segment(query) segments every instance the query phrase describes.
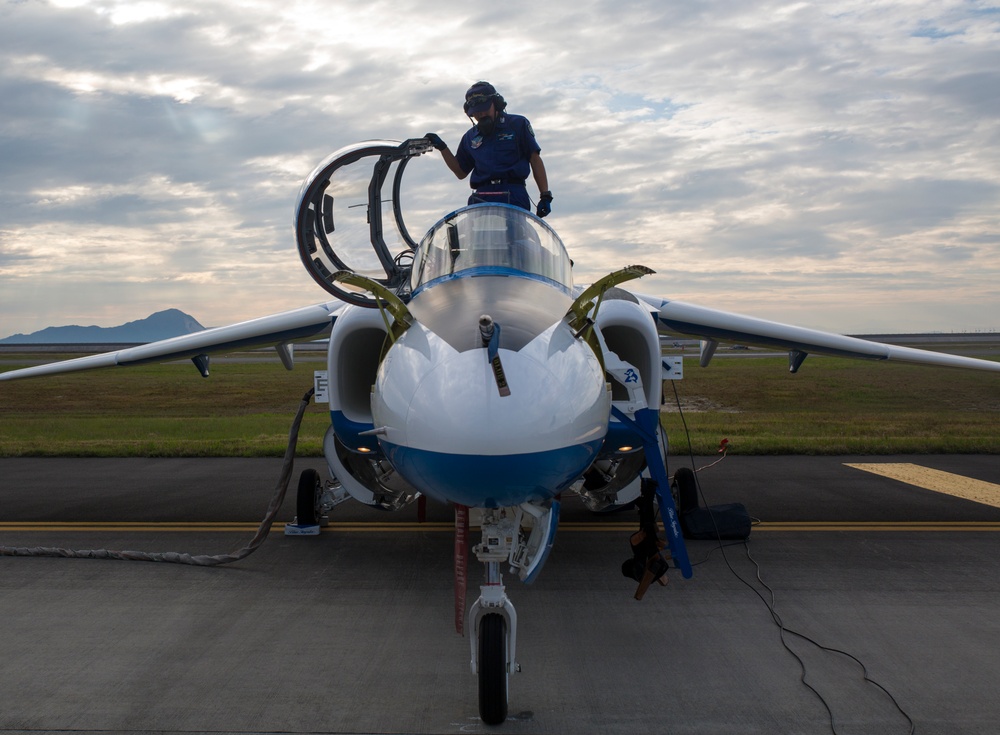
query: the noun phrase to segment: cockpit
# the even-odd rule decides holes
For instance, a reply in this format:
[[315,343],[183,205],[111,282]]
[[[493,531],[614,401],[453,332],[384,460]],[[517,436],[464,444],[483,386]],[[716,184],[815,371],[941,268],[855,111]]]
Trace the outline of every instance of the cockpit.
[[421,241],[416,250],[410,279],[411,293],[414,297],[423,290],[452,279],[479,276],[511,276],[525,278],[548,284],[569,295],[573,292],[570,259],[559,237],[543,222],[519,207],[503,204],[476,204],[452,213],[437,223]]

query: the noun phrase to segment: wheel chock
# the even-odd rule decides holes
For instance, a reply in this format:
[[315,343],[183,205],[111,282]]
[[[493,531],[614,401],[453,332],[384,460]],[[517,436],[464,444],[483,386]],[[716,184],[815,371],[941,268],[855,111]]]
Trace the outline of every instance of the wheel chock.
[[321,527],[319,524],[313,525],[301,525],[294,523],[286,523],[284,529],[284,535],[289,536],[315,536],[321,534]]

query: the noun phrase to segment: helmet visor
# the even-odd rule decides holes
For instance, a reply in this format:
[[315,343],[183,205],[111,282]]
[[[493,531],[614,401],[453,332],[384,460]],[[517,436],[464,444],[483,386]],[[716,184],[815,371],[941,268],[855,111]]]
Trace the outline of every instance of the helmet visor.
[[470,115],[478,115],[487,111],[493,102],[494,96],[482,94],[473,94],[466,99],[465,106],[466,113]]

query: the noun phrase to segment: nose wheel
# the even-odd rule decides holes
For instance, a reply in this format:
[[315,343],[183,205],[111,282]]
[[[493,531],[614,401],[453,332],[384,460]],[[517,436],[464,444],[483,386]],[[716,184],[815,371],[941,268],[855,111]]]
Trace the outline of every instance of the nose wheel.
[[478,628],[479,668],[478,676],[479,690],[479,707],[480,717],[485,724],[496,725],[505,721],[508,709],[508,701],[509,663],[507,659],[507,625],[503,615],[496,613],[488,613],[482,617]]
[[509,674],[520,669],[515,662],[517,615],[500,580],[500,562],[486,561],[487,582],[481,588],[481,594],[470,610],[473,634],[470,638],[472,657],[471,665],[473,673],[478,676],[480,717],[485,724],[496,725],[505,721],[508,710]]
[[[512,508],[483,509],[481,523],[482,541],[473,548],[476,556],[485,566],[485,580],[479,597],[469,610],[472,634],[470,638],[472,672],[478,676],[480,717],[485,724],[496,725],[505,721],[508,711],[509,676],[521,669],[516,660],[517,615],[502,583],[501,565],[508,565],[524,582],[529,583],[535,578],[551,549],[559,516],[559,502],[553,501],[544,506],[526,503]],[[530,526],[530,533],[522,533],[522,525]]]

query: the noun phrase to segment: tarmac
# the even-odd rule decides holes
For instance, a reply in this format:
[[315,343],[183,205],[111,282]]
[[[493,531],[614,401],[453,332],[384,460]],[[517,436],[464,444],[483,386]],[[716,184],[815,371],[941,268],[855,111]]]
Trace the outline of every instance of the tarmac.
[[[554,549],[537,582],[527,587],[508,574],[507,587],[518,613],[518,658],[523,670],[510,678],[510,718],[499,728],[479,722],[476,679],[469,671],[469,643],[453,629],[452,510],[432,503],[421,525],[415,505],[391,515],[348,503],[333,510],[330,527],[318,537],[285,537],[279,524],[257,552],[234,565],[216,567],[60,558],[0,557],[0,733],[84,732],[140,733],[654,733],[724,735],[731,733],[909,733],[952,735],[1000,733],[1000,573],[1000,507],[1000,456],[810,457],[732,457],[698,474],[708,504],[742,502],[759,521],[748,544],[688,541],[695,576],[686,581],[673,569],[667,588],[652,587],[641,602],[633,599],[636,584],[619,573],[636,520],[634,511],[597,516],[567,497]],[[252,537],[278,479],[279,459],[63,459],[0,459],[0,546],[227,553]],[[929,469],[941,492],[851,466],[858,463],[909,465]],[[948,495],[972,481],[985,503]],[[295,500],[287,498],[278,519],[291,521]],[[473,560],[469,599],[474,599],[480,573]],[[299,460],[295,469],[322,468],[322,460]]]

